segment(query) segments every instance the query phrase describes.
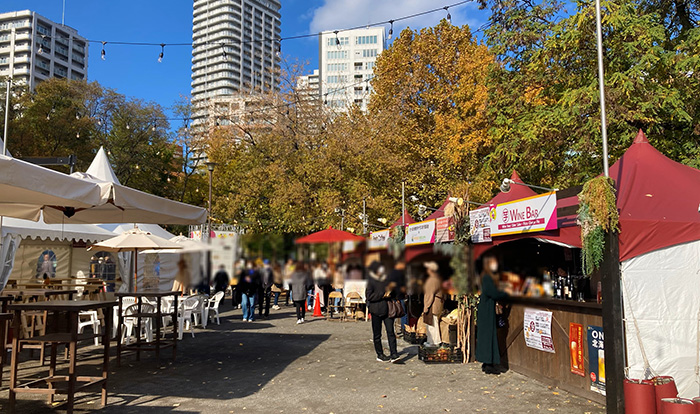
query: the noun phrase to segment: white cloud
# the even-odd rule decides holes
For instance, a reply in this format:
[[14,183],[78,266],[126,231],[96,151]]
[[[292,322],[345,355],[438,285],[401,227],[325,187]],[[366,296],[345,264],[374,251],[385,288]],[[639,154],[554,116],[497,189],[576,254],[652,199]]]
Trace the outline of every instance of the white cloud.
[[[434,9],[438,9],[456,2],[455,0],[325,0],[324,4],[315,10],[309,27],[311,34],[327,30],[335,30],[387,21]],[[476,3],[472,2],[449,9],[453,24],[458,25],[468,24],[475,31],[486,19],[485,12],[479,11]],[[394,23],[394,30],[395,36],[406,26],[416,29],[436,25],[441,19],[445,18],[447,14],[443,9],[432,13]]]

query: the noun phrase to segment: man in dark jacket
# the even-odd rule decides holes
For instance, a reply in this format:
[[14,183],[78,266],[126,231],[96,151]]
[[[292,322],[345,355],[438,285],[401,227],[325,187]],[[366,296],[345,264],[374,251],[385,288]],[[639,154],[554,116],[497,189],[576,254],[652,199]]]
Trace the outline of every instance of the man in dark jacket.
[[224,291],[224,293],[229,285],[229,277],[224,265],[222,264],[217,272],[214,277],[214,293]]
[[273,282],[273,273],[268,259],[265,259],[262,266],[259,271],[260,275],[260,282],[258,299],[259,307],[259,317],[268,317],[269,313],[271,297],[271,289]]
[[[371,315],[373,338],[374,345],[377,356],[377,361],[384,362],[395,362],[399,361],[399,356],[397,350],[397,342],[394,330],[394,318],[389,318],[387,301],[396,297],[396,293],[394,291],[395,283],[389,281],[384,268],[379,262],[375,261],[369,265],[369,276],[365,294],[368,305],[368,310]],[[388,338],[390,353],[388,357],[384,354],[381,337],[382,335],[382,324],[384,324]]]

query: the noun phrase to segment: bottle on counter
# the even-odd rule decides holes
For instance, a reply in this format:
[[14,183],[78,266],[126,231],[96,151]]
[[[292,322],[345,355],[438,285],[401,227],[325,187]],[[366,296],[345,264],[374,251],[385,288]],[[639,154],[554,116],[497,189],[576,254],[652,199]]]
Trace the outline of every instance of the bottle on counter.
[[545,271],[543,277],[543,285],[542,283],[544,293],[546,297],[553,297],[555,292],[554,291],[553,285],[549,271]]
[[555,298],[558,299],[562,299],[562,288],[561,277],[558,277],[555,282]]
[[570,292],[571,279],[569,275],[568,274],[566,279],[564,279],[564,284],[563,295],[564,295],[563,299],[569,300],[570,298],[571,290]]

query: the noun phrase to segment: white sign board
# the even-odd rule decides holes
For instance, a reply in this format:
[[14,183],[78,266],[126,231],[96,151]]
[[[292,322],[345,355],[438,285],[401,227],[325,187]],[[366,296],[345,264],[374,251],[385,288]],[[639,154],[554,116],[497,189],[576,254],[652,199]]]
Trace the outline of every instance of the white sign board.
[[524,320],[523,329],[526,345],[532,348],[551,353],[555,353],[551,330],[552,316],[552,312],[526,308],[524,314]]
[[490,242],[492,241],[491,234],[491,220],[488,207],[478,208],[469,212],[471,238],[473,243],[479,243]]
[[408,225],[406,231],[405,245],[408,246],[412,245],[429,244],[435,242],[435,220],[429,220],[425,221],[414,223]]
[[496,205],[489,206],[489,212],[491,219],[491,235],[492,237],[524,233],[552,230],[557,228],[556,199],[556,191],[542,194]]
[[388,246],[388,240],[390,236],[390,229],[385,230],[377,231],[370,233],[368,244],[368,250],[377,250],[386,249]]

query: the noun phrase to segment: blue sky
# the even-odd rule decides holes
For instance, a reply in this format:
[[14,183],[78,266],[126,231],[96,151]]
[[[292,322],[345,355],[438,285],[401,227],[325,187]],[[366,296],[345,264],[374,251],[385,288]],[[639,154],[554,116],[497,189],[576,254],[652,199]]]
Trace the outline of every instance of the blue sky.
[[[100,43],[91,43],[89,53],[88,78],[128,96],[158,103],[167,108],[182,96],[189,95],[190,85],[191,46],[165,46],[163,63],[157,63],[160,46],[131,46],[111,45],[110,41],[161,43],[191,43],[192,0],[66,0],[65,24],[74,28],[83,36],[91,40],[107,41],[105,62],[100,59]],[[323,30],[339,29],[393,19],[454,3],[458,0],[282,0],[282,37],[313,33]],[[1,0],[0,12],[30,9],[58,23],[62,19],[62,0]],[[286,60],[302,62],[310,70],[317,67],[318,44],[316,38],[282,41],[282,52]],[[450,9],[454,25],[469,23],[473,30],[485,21],[487,16],[472,3]],[[408,20],[394,26],[394,33],[398,34],[403,27],[417,28],[434,25],[446,15],[441,11],[430,15]]]

